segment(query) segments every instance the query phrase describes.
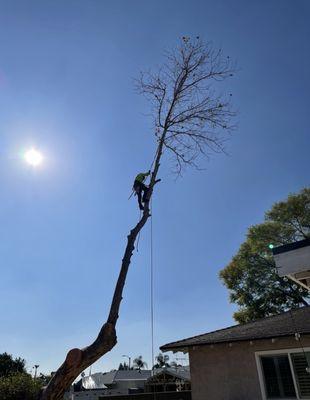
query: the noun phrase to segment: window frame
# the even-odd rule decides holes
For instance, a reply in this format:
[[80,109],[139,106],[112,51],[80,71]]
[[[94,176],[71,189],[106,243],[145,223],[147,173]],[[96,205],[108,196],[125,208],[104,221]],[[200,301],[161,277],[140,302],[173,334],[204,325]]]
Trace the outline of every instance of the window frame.
[[[296,395],[296,397],[288,398],[278,398],[272,400],[306,400],[310,399],[310,398],[301,398],[299,395],[298,387],[296,379],[295,374],[293,363],[290,354],[297,353],[303,353],[302,349],[300,347],[296,348],[283,349],[273,350],[259,351],[255,352],[255,357],[257,369],[259,380],[260,389],[261,389],[262,400],[269,400],[266,394],[266,391],[264,378],[262,365],[261,360],[261,356],[267,356],[287,355],[288,357],[291,372],[294,386]],[[310,347],[304,347],[304,352],[310,352]]]

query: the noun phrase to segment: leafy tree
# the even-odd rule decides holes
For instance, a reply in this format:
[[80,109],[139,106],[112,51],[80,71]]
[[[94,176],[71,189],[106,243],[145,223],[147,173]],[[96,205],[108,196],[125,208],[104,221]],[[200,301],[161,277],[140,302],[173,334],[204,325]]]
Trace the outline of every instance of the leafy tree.
[[274,204],[270,210],[266,212],[264,222],[249,228],[245,242],[241,245],[239,250],[232,260],[220,273],[220,277],[230,292],[230,300],[239,306],[239,310],[234,315],[235,320],[240,323],[245,323],[256,319],[275,314],[304,305],[308,305],[309,293],[289,280],[278,276],[270,245],[277,246],[290,243],[310,237],[310,188],[306,188],[295,194],[290,194],[286,200]]
[[144,211],[134,227],[130,230],[121,263],[119,276],[115,288],[108,317],[94,342],[83,349],[75,348],[69,351],[64,361],[55,374],[41,396],[41,400],[61,400],[66,389],[81,372],[113,348],[117,342],[116,333],[116,327],[125,283],[134,248],[139,234],[150,217],[150,203],[156,183],[163,155],[167,153],[172,156],[175,172],[181,174],[183,168],[187,166],[198,166],[199,157],[203,155],[208,157],[211,153],[224,151],[223,144],[232,129],[231,119],[234,115],[230,103],[231,95],[224,95],[219,87],[221,82],[232,75],[233,69],[229,57],[224,57],[222,51],[214,49],[210,43],[205,43],[197,37],[193,40],[184,37],[176,49],[166,54],[163,66],[154,73],[150,72],[143,74],[137,82],[137,90],[151,102],[152,116],[154,123],[154,135],[150,136],[150,147],[154,147],[154,155],[150,173],[150,181],[144,204]]
[[161,353],[159,353],[156,357],[156,359],[157,363],[155,364],[153,368],[156,369],[166,367],[170,367],[169,360],[169,356]]
[[129,369],[129,365],[125,362],[124,363],[120,363],[118,369],[119,370],[130,370],[134,368],[130,367]]
[[25,360],[19,357],[14,359],[12,355],[5,353],[0,354],[0,400],[36,400],[43,385],[47,384],[50,377],[42,374],[34,380],[31,375],[26,372],[25,364],[26,364]]
[[15,358],[14,360],[13,356],[5,352],[5,353],[0,354],[0,377],[6,377],[12,374],[26,372],[25,367],[25,360],[21,358]]
[[136,369],[140,369],[138,370],[142,369],[147,368],[147,364],[144,360],[143,362],[143,359],[141,355],[139,356],[133,360],[133,368]]
[[19,372],[6,376],[0,378],[0,400],[37,400],[40,391],[42,386],[40,381],[32,378],[29,374],[22,372]]

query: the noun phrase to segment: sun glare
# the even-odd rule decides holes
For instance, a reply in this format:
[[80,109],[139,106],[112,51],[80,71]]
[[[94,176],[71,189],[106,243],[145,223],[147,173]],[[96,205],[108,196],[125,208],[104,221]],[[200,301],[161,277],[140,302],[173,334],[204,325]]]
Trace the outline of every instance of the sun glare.
[[37,150],[33,148],[31,148],[25,152],[24,157],[25,161],[32,166],[35,167],[41,164],[43,160],[43,157],[41,153]]

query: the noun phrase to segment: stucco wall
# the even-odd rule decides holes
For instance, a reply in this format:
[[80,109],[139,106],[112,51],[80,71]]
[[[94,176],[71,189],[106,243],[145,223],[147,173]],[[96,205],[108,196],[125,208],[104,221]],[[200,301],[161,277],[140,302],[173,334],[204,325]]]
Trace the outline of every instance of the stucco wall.
[[[197,346],[189,350],[192,387],[192,400],[262,400],[255,357],[255,352],[260,351],[299,348],[299,343],[292,337],[290,338],[277,338],[273,344],[271,340],[259,340],[251,342],[243,342],[228,344]],[[303,344],[306,348],[310,346],[310,336],[303,338]]]

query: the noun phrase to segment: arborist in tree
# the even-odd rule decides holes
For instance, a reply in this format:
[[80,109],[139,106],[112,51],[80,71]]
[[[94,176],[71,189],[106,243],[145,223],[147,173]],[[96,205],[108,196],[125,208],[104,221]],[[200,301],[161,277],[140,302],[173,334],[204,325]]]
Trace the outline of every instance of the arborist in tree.
[[134,182],[133,189],[138,197],[138,201],[140,210],[144,210],[144,207],[142,203],[144,203],[146,200],[146,196],[148,189],[148,188],[144,183],[146,177],[150,175],[150,171],[149,171],[145,173],[139,173],[136,177]]

